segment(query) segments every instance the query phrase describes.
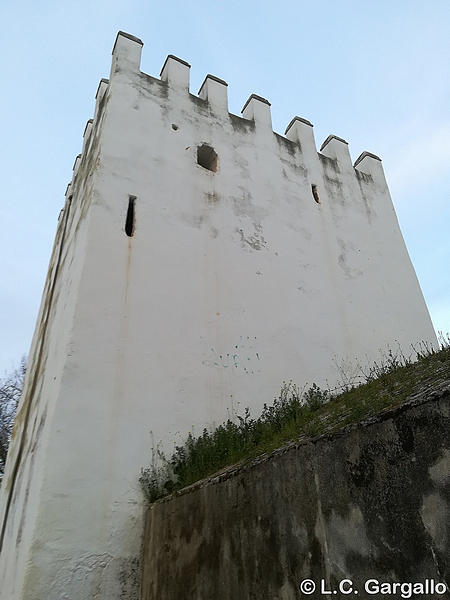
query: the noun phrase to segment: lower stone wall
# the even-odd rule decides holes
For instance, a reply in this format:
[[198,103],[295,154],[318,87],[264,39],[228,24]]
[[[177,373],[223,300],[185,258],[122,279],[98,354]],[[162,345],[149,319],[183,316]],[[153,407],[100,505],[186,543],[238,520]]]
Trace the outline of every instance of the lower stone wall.
[[[331,597],[321,592],[336,590],[335,598],[354,596],[343,593],[350,589],[358,591],[358,598],[382,598],[384,594],[365,591],[366,580],[385,582],[448,582],[450,549],[449,510],[450,484],[449,385],[439,391],[426,394],[392,411],[338,433],[290,445],[249,465],[234,467],[217,476],[194,485],[175,496],[156,503],[148,509],[144,547],[143,600],[280,600]],[[412,596],[423,598],[449,598],[440,585],[433,594],[430,588]],[[315,593],[307,594],[299,588],[305,579],[310,579],[317,585]],[[403,588],[403,597],[399,590],[387,598],[408,597],[408,588]],[[339,581],[348,581],[339,590]],[[369,590],[377,591],[373,581]]]

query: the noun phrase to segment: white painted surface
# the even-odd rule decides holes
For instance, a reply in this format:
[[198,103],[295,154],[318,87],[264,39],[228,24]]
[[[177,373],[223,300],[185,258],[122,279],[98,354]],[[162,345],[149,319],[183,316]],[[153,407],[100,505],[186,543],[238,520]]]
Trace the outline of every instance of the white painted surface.
[[[437,340],[400,232],[380,161],[366,157],[354,171],[345,142],[332,139],[318,155],[310,125],[296,120],[284,139],[272,132],[269,105],[253,97],[244,114],[255,122],[228,115],[226,108],[226,86],[208,78],[198,98],[188,93],[189,66],[169,58],[161,81],[139,72],[140,43],[120,35],[115,46],[110,82],[100,85],[92,129],[88,127],[77,175],[67,193],[74,196],[58,223],[60,238],[67,223],[62,253],[58,260],[58,239],[44,296],[47,300],[55,266],[59,265],[47,326],[42,325],[47,309],[44,301],[35,335],[25,393],[0,498],[2,521],[9,496],[11,500],[0,561],[1,600],[73,600],[138,598],[130,575],[139,556],[144,502],[137,482],[140,468],[150,463],[150,448],[158,443],[168,452],[193,429],[197,431],[251,407],[255,413],[278,393],[283,380],[323,384],[337,380],[333,357],[344,361],[378,357],[378,350],[398,341],[407,351],[411,342]],[[217,174],[207,171],[195,163],[198,144],[211,144],[219,155]],[[136,196],[136,234],[130,239],[124,231],[129,195]],[[321,204],[314,202],[311,184],[316,184]],[[17,476],[13,476],[21,446],[23,450]]]

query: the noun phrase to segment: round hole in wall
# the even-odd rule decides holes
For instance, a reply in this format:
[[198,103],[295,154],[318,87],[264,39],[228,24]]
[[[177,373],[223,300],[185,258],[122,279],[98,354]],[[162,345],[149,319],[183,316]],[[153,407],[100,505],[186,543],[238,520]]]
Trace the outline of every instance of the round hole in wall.
[[172,123],[172,125],[171,126],[174,131],[177,131],[179,127],[178,126],[178,125]]

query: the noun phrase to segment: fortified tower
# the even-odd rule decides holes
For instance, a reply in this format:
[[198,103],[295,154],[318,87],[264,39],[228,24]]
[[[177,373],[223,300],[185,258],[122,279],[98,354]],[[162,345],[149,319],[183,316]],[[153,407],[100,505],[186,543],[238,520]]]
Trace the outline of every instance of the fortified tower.
[[189,63],[169,55],[158,79],[140,72],[141,40],[120,31],[114,46],[110,79],[99,82],[94,117],[85,127],[82,153],[76,159],[58,227],[29,362],[27,377],[1,492],[0,600],[137,600],[143,502],[137,481],[140,469],[149,463],[151,446],[169,451],[191,431],[211,426],[250,407],[255,413],[278,393],[283,380],[333,385],[337,375],[332,360],[376,359],[379,349],[398,342],[403,348],[421,340],[436,344],[435,334],[399,228],[379,158],[365,151],[352,165],[346,140],[330,135],[317,152],[311,122],[297,116],[291,120],[283,137],[272,130],[269,101],[251,94],[239,117],[228,112],[226,82],[207,74],[198,95],[189,92]]

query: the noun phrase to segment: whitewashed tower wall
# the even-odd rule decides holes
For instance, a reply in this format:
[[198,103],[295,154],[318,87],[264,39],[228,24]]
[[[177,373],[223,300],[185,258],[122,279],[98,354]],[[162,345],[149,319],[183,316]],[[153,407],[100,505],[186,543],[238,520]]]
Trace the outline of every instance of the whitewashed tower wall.
[[[408,351],[412,342],[437,340],[398,225],[379,158],[364,152],[353,166],[346,141],[331,135],[317,152],[311,123],[294,117],[283,137],[273,132],[269,102],[252,94],[240,117],[228,113],[226,82],[207,75],[198,96],[189,91],[189,64],[169,55],[159,79],[140,72],[141,40],[120,32],[114,47],[110,79],[100,82],[93,120],[86,125],[82,154],[77,158],[59,224],[32,349],[27,378],[1,492],[0,600],[130,600],[138,597],[143,500],[137,481],[140,468],[148,464],[152,445],[169,451],[191,431],[215,424],[250,407],[255,413],[278,393],[283,380],[333,385],[338,375],[332,360],[377,359],[379,349],[398,343]],[[218,157],[215,173],[197,164],[198,146],[212,146]],[[133,232],[125,232],[129,206],[134,205]]]

